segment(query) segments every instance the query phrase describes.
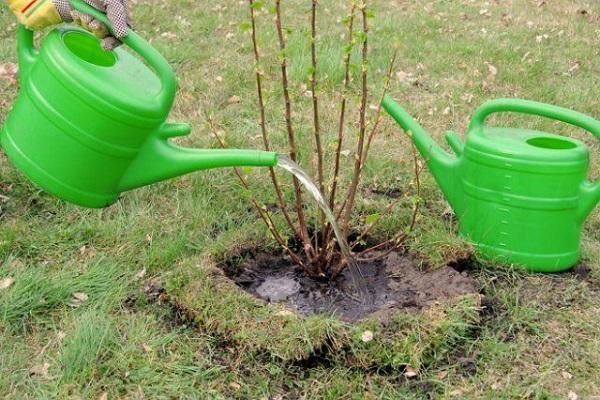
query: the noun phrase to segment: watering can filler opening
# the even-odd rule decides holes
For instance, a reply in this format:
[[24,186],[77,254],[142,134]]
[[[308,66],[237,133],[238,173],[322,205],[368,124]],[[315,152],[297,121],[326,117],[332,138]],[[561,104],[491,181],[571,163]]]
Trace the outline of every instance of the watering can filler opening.
[[580,257],[580,237],[583,223],[600,199],[600,184],[588,182],[589,154],[587,147],[579,140],[534,130],[485,126],[485,120],[489,115],[501,112],[523,113],[558,120],[586,130],[600,139],[600,121],[567,109],[535,102],[515,99],[500,99],[487,102],[476,111],[464,143],[451,131],[445,137],[455,154],[451,155],[445,152],[404,109],[387,96],[383,104],[385,109],[411,137],[419,151],[427,160],[428,166],[458,218],[461,235],[474,244],[480,255],[495,262],[513,264],[533,271],[554,272],[565,270],[576,264]]
[[[188,124],[174,124],[166,122],[176,94],[176,80],[173,70],[163,56],[146,41],[131,30],[123,41],[130,51],[122,47],[110,52],[104,51],[96,37],[78,28],[56,28],[45,37],[39,49],[35,49],[32,32],[20,25],[17,35],[19,66],[20,92],[0,132],[0,142],[10,160],[33,181],[45,190],[62,199],[86,207],[104,207],[116,201],[122,192],[198,170],[237,166],[276,166],[278,158],[276,152],[224,149],[195,149],[181,148],[168,139],[189,134],[191,129]],[[70,0],[72,7],[110,25],[106,16],[80,0]]]

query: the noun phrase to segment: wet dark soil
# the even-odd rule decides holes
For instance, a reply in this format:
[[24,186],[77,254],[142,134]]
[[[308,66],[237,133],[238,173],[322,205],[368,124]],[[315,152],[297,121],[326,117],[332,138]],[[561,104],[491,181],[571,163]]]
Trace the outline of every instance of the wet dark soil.
[[368,294],[359,296],[347,269],[339,278],[332,282],[316,280],[305,273],[303,269],[278,255],[259,253],[236,266],[224,265],[223,269],[226,275],[247,292],[270,303],[282,303],[302,315],[323,314],[335,315],[340,319],[352,322],[369,316],[385,320],[397,309],[421,309],[437,301],[442,301],[461,295],[478,292],[479,287],[476,281],[464,272],[460,272],[449,266],[430,271],[420,269],[417,259],[405,254],[393,253],[376,262],[359,263],[360,268]]

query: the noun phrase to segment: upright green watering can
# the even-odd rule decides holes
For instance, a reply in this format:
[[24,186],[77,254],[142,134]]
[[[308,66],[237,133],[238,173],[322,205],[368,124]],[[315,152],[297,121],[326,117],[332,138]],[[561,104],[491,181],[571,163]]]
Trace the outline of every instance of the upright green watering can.
[[530,101],[504,99],[489,101],[477,110],[469,128],[466,143],[462,143],[453,132],[446,133],[446,138],[455,155],[450,155],[431,139],[419,124],[403,109],[388,96],[383,103],[385,109],[411,137],[420,153],[427,159],[428,166],[458,218],[461,234],[475,245],[481,255],[498,262],[514,264],[533,271],[554,272],[565,270],[576,264],[580,256],[580,239],[583,222],[600,200],[600,183],[587,181],[589,161],[588,148],[578,140],[533,130],[484,126],[486,118],[494,113],[507,112],[528,114],[558,120],[584,129],[600,139],[600,122],[582,114],[562,108]]
[[[171,109],[176,91],[176,79],[167,61],[147,42],[131,30],[123,42],[139,56],[139,58],[121,48],[109,53],[102,49],[99,40],[87,32],[73,28],[53,30],[44,40],[39,50],[34,49],[32,32],[20,26],[18,30],[18,45],[21,91],[0,133],[0,141],[9,159],[33,181],[47,191],[67,201],[90,208],[104,207],[113,203],[122,192],[197,170],[235,166],[274,166],[277,162],[277,153],[245,150],[198,150],[179,147],[169,142],[169,138],[190,134],[190,126],[186,124],[172,124],[165,122]],[[108,25],[106,17],[80,0],[69,0],[75,9],[93,16]]]

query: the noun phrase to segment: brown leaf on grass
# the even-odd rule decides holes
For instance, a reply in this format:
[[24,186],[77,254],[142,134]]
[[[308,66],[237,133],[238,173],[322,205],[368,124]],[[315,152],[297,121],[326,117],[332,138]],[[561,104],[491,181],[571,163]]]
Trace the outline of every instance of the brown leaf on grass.
[[370,342],[373,340],[374,336],[373,332],[369,330],[367,330],[363,332],[361,336],[361,340],[366,343]]
[[561,373],[562,377],[566,380],[568,380],[572,379],[573,375],[566,371],[562,371]]
[[86,302],[89,298],[90,297],[86,294],[81,292],[78,292],[74,293],[69,305],[76,308],[80,306]]
[[161,37],[169,39],[173,39],[177,37],[177,34],[173,32],[165,32],[161,34]]
[[12,277],[7,277],[7,278],[0,280],[0,290],[9,288],[15,281],[16,280]]
[[144,343],[143,342],[141,346],[143,350],[145,353],[149,353],[153,350],[152,349],[148,344]]
[[230,104],[236,104],[241,102],[241,98],[239,96],[235,95],[231,97],[230,97],[227,102]]
[[407,365],[404,371],[403,375],[408,378],[413,378],[417,376],[418,374],[418,370],[409,365]]
[[241,389],[241,385],[238,383],[234,381],[235,382],[231,382],[229,385],[232,389],[237,390]]
[[578,396],[575,392],[571,391],[569,391],[567,396],[569,400],[578,400],[579,397]]
[[103,392],[99,397],[98,400],[108,400],[108,394],[107,392]]
[[31,367],[29,371],[30,375],[31,376],[35,376],[39,377],[43,379],[48,379],[49,377],[48,372],[50,364],[46,362],[45,363]]
[[17,81],[18,69],[18,68],[17,64],[9,62],[10,63],[6,63],[0,64],[0,79],[4,79],[9,81],[9,82],[13,83]]
[[143,279],[146,275],[147,271],[146,268],[144,268],[136,274],[136,278],[139,279]]

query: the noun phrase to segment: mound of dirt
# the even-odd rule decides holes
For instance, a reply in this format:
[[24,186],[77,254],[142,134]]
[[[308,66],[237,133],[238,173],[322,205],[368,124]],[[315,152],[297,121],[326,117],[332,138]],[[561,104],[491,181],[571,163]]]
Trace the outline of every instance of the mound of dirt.
[[464,272],[460,272],[448,266],[430,271],[420,269],[416,260],[409,255],[393,253],[376,262],[358,264],[369,294],[359,296],[347,269],[337,280],[330,282],[319,281],[307,275],[301,268],[280,256],[264,253],[260,253],[236,267],[223,266],[224,273],[241,288],[259,298],[272,303],[282,303],[302,315],[321,314],[332,314],[345,321],[354,322],[368,316],[383,320],[399,309],[421,309],[435,302],[440,302],[458,296],[478,292],[478,283]]

